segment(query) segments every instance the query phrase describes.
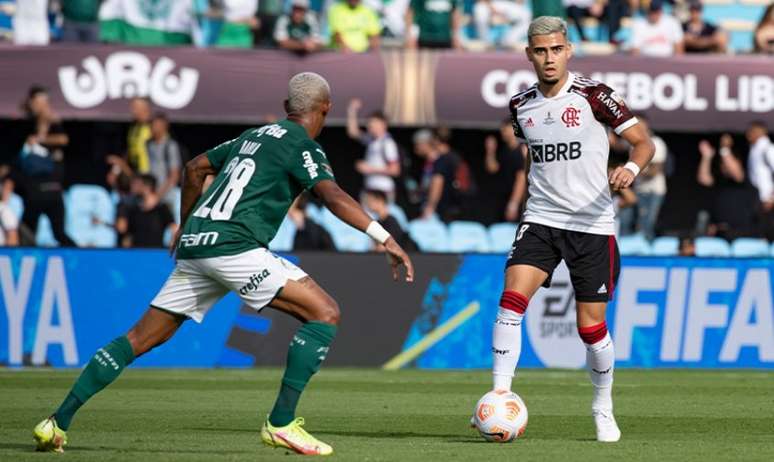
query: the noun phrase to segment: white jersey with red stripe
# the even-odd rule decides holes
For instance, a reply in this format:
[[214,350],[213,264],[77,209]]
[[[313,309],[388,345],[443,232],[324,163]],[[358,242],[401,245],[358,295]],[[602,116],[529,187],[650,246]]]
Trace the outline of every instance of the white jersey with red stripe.
[[619,95],[605,84],[569,73],[566,83],[554,97],[545,97],[535,85],[511,98],[510,107],[514,131],[517,137],[528,143],[531,163],[528,177],[529,195],[523,221],[537,223],[561,229],[604,235],[614,235],[614,209],[609,187],[607,170],[609,150],[609,143],[606,126],[612,127],[618,135],[638,122]]

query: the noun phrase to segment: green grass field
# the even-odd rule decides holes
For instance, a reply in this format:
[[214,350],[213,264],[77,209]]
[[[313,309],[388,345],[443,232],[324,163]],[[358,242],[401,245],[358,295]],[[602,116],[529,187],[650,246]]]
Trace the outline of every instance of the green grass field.
[[[774,373],[731,371],[616,371],[616,416],[623,433],[622,442],[607,445],[595,442],[593,424],[589,415],[590,385],[584,372],[521,371],[515,389],[529,405],[530,421],[524,438],[510,444],[485,443],[467,425],[474,404],[490,385],[489,372],[434,372],[410,370],[397,372],[349,369],[324,369],[312,382],[299,408],[311,432],[334,446],[336,460],[450,461],[455,460],[568,460],[649,461],[774,460]],[[129,370],[111,387],[90,401],[77,415],[69,432],[70,443],[64,455],[33,453],[32,427],[53,410],[71,385],[77,371],[29,370],[0,370],[0,461],[45,460],[93,461],[256,460],[288,459],[285,451],[262,447],[257,433],[262,419],[271,407],[281,372],[277,369],[226,370]]]

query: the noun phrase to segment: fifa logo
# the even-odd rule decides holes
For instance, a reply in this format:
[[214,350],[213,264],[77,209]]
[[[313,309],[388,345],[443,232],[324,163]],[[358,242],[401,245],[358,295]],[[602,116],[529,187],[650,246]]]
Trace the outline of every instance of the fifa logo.
[[561,117],[562,122],[569,128],[574,127],[580,127],[580,110],[573,107],[569,105],[564,111]]
[[182,67],[174,74],[176,63],[168,57],[162,57],[154,63],[144,54],[131,51],[122,51],[109,54],[103,64],[96,56],[90,56],[84,59],[81,64],[84,72],[79,72],[76,66],[64,66],[57,71],[61,89],[66,101],[74,107],[83,109],[98,106],[108,99],[116,99],[149,96],[153,103],[166,109],[181,109],[191,102],[196,92],[200,73],[194,68]]

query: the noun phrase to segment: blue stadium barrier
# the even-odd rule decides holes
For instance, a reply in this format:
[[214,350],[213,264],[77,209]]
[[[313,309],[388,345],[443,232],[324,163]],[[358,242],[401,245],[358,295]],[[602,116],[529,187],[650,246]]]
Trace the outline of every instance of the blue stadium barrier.
[[518,224],[516,223],[496,223],[489,227],[488,232],[490,243],[490,251],[496,253],[506,253],[510,251],[514,241]]
[[735,257],[765,257],[769,255],[769,244],[766,239],[748,238],[737,238],[732,242],[731,249],[732,255]]
[[703,257],[731,257],[731,249],[727,241],[721,238],[713,237],[700,237],[695,240],[696,256]]
[[473,252],[484,253],[490,251],[489,241],[486,228],[481,224],[477,222],[465,221],[456,221],[449,224],[448,230],[449,232],[449,250],[456,253]]
[[421,251],[426,252],[449,252],[449,237],[447,228],[445,224],[439,221],[433,220],[414,220],[409,223],[409,231],[410,237],[414,240]]

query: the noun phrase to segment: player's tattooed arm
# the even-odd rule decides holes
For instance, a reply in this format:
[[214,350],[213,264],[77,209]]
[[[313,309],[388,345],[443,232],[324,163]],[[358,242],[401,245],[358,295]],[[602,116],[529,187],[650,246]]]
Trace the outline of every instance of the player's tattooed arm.
[[[621,136],[633,146],[627,165],[617,168],[609,175],[609,181],[614,190],[618,190],[629,187],[633,182],[638,173],[646,168],[652,159],[655,152],[655,147],[645,126],[639,122],[621,132]],[[633,163],[637,167],[628,167]]]

